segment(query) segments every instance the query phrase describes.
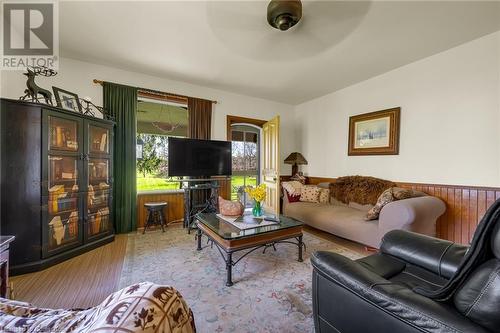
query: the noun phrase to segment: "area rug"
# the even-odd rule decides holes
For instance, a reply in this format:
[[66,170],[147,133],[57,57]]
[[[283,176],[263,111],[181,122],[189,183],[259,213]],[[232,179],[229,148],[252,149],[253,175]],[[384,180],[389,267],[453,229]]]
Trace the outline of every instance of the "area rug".
[[[126,255],[120,282],[120,288],[138,282],[146,281],[173,286],[182,294],[193,311],[198,332],[242,332],[314,332],[311,295],[312,268],[309,259],[312,252],[318,250],[326,250],[339,253],[353,259],[359,258],[360,255],[332,242],[317,237],[309,233],[304,233],[304,241],[307,247],[303,262],[297,262],[297,247],[290,244],[276,244],[276,251],[269,247],[264,254],[261,250],[255,251],[241,260],[233,269],[233,287],[225,287],[225,265],[217,249],[211,248],[204,237],[203,242],[205,248],[201,251],[196,251],[195,234],[188,235],[181,226],[169,226],[165,232],[157,231],[149,231],[144,235],[137,233],[129,233]],[[240,256],[235,254],[233,260]]]

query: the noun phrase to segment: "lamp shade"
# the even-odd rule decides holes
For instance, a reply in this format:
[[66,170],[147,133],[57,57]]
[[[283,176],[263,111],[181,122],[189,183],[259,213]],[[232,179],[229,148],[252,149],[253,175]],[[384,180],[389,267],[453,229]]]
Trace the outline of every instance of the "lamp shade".
[[290,154],[284,161],[285,164],[300,165],[307,165],[308,163],[301,153],[297,152],[294,152]]

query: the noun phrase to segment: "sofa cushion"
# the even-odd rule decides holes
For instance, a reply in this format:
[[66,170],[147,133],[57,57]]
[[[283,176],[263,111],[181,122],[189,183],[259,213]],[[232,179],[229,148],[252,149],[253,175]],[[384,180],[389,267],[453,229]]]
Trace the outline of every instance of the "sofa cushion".
[[318,201],[323,204],[325,204],[329,203],[330,193],[329,189],[321,188],[320,189],[319,199]]
[[349,205],[347,204],[346,204],[334,198],[335,197],[330,196],[330,204],[336,206],[342,206],[346,207]]
[[371,210],[374,206],[374,205],[369,204],[363,205],[353,201],[352,201],[347,205],[351,208],[359,210],[365,212],[365,213]]
[[282,182],[282,187],[291,195],[300,195],[301,193],[301,191],[304,186],[303,184],[297,181],[291,181],[287,182]]
[[300,201],[305,202],[307,202],[318,203],[321,190],[316,186],[304,186],[301,192]]
[[341,206],[326,204],[303,202],[299,202],[291,205],[286,205],[284,213],[285,215],[296,219],[315,228],[334,234],[341,237],[349,239],[371,246],[379,247],[378,228],[378,220],[368,224],[364,219],[366,212],[355,209],[345,206]]

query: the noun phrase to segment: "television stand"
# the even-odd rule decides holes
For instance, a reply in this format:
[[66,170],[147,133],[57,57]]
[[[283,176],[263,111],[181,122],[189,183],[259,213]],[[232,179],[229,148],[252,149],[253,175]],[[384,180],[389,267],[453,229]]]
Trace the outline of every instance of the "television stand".
[[200,212],[209,213],[217,213],[218,211],[219,181],[218,179],[183,179],[179,181],[185,184],[182,188],[184,191],[184,221],[183,226],[188,229],[188,235],[191,230],[196,228],[195,224],[193,221],[196,214]]

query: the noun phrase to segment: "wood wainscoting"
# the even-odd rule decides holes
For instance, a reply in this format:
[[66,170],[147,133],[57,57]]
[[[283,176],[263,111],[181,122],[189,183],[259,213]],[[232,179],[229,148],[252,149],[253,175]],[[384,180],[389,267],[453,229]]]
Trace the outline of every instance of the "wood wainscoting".
[[477,225],[482,218],[487,209],[493,204],[495,200],[500,198],[500,188],[496,188],[469,186],[431,184],[406,183],[397,183],[402,187],[409,188],[420,191],[439,198],[445,202],[447,208],[445,214],[438,219],[437,226],[437,233],[438,237],[450,240],[459,243],[468,244],[472,238]]
[[145,202],[159,202],[163,201],[168,203],[168,213],[166,217],[167,219],[167,224],[176,221],[182,221],[184,216],[184,191],[171,191],[169,192],[157,192],[159,193],[150,192],[138,193],[137,198],[137,228],[143,228],[145,224],[147,216],[147,212],[144,206]]
[[[397,182],[399,186],[424,192],[430,195],[438,197],[446,203],[446,212],[437,220],[437,233],[438,237],[462,244],[469,244],[477,225],[488,208],[492,205],[494,201],[500,198],[500,188],[490,187],[450,185]],[[336,178],[314,177],[307,177],[307,184],[317,184],[323,182],[334,182]],[[287,180],[291,177],[282,177],[282,180]]]
[[[137,228],[143,228],[145,224],[147,215],[146,210],[144,207],[144,203],[149,202],[158,202],[162,201],[168,203],[168,209],[167,224],[176,221],[183,222],[184,214],[184,193],[181,189],[176,191],[150,192],[137,193]],[[214,178],[218,179],[220,187],[219,189],[219,193],[224,199],[228,199],[230,196],[230,181],[229,179],[214,177]]]

